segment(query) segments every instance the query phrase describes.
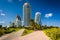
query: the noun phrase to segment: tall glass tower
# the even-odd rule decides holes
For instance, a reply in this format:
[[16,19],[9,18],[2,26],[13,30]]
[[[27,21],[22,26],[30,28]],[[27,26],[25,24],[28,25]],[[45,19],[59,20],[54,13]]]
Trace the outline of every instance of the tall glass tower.
[[30,25],[30,20],[31,8],[29,3],[27,1],[25,4],[24,2],[23,9],[23,25],[27,27],[28,26]]
[[40,12],[36,12],[35,17],[35,23],[42,25],[41,24],[41,13]]

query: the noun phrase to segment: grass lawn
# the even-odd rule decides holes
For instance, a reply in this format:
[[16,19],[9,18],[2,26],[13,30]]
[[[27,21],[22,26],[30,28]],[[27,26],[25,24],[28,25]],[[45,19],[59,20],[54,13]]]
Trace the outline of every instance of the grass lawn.
[[33,32],[33,30],[31,30],[25,29],[22,35],[23,36],[29,34]]
[[50,28],[52,29],[47,29],[43,30],[45,34],[51,38],[53,40],[60,40],[60,28]]

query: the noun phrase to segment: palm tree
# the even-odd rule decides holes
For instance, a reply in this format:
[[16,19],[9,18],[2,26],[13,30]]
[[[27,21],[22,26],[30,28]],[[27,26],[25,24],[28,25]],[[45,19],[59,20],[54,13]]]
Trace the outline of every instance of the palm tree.
[[34,30],[40,30],[41,28],[42,27],[38,24],[34,22],[34,19],[31,19],[30,22],[30,28]]
[[35,24],[34,19],[31,19],[30,22],[31,29],[35,29]]

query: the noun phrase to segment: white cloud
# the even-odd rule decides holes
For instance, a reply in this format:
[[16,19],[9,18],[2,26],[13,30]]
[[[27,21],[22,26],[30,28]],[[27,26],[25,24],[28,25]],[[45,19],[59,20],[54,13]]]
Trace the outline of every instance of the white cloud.
[[6,15],[4,11],[0,9],[0,16],[5,16]]
[[5,14],[3,13],[0,14],[1,16],[5,16]]
[[8,2],[12,2],[14,0],[8,0]]
[[48,13],[50,14],[45,14],[46,19],[47,18],[52,17],[52,13]]
[[0,24],[6,23],[4,21],[0,21]]

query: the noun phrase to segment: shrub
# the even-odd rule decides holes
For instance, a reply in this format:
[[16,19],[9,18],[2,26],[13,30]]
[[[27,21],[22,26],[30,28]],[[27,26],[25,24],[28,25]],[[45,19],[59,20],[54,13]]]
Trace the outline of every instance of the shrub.
[[6,33],[3,33],[6,31],[4,29],[0,29],[0,36],[1,36]]
[[18,31],[20,28],[15,27],[17,28],[12,28],[8,27],[10,28],[4,27],[2,28],[0,28],[0,36],[4,35],[5,34],[12,33],[10,32]]
[[32,30],[25,29],[22,35],[23,36],[29,34],[30,33],[34,31]]
[[54,28],[50,29],[47,29],[43,31],[47,34],[45,35],[47,35],[53,40],[59,40],[60,38],[60,28]]

